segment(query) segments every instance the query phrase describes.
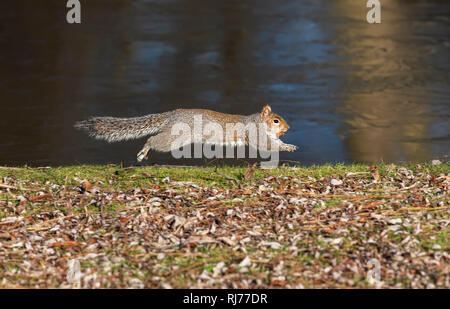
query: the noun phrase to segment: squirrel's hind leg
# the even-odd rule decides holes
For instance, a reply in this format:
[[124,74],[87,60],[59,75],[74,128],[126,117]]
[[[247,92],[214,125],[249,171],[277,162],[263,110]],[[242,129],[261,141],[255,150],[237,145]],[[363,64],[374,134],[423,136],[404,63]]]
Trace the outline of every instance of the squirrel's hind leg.
[[148,158],[147,154],[151,147],[151,139],[149,138],[142,149],[141,150],[137,155],[137,161],[140,162],[145,159],[149,159]]

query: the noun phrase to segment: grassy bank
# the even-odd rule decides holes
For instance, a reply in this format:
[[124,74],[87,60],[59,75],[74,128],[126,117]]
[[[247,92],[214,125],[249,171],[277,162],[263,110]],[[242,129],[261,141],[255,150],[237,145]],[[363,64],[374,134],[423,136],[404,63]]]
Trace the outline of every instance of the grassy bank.
[[[282,167],[268,171],[251,167],[187,168],[157,167],[81,166],[46,168],[0,168],[0,287],[115,287],[180,288],[341,287],[433,287],[450,288],[449,261],[450,238],[448,189],[450,182],[450,164],[420,164],[404,166],[382,165],[371,167],[364,165],[336,165],[309,167]],[[80,262],[81,280],[71,283],[68,262],[74,259]],[[368,269],[379,262],[380,280],[374,283],[367,280]]]

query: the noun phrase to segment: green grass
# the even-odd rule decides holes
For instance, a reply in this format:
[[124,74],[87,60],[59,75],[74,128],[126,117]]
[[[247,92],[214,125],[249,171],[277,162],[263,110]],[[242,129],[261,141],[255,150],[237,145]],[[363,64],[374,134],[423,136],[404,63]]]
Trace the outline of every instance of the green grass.
[[[15,177],[28,180],[42,184],[48,182],[52,184],[64,185],[67,176],[67,185],[76,185],[80,184],[73,178],[87,179],[91,182],[101,181],[107,184],[111,183],[114,189],[128,189],[148,185],[149,178],[158,178],[161,182],[167,177],[175,181],[193,181],[199,184],[226,188],[233,187],[234,183],[222,176],[212,172],[195,168],[160,167],[156,166],[147,167],[123,168],[117,165],[80,165],[74,166],[43,168],[38,169],[27,167],[16,169],[9,169],[5,167],[0,170],[0,177]],[[280,167],[272,169],[256,169],[250,179],[245,179],[246,167],[219,166],[218,171],[239,180],[243,183],[256,181],[269,175],[274,176],[310,177],[319,178],[332,175],[337,176],[343,176],[347,173],[353,172],[368,172],[370,166],[362,164],[345,165],[341,164],[333,165],[328,164],[319,166],[301,167]],[[434,166],[430,164],[406,164],[405,168],[410,169],[415,173],[420,172],[435,174],[450,172],[450,164],[442,164]],[[388,173],[393,173],[391,164],[378,164],[378,170],[381,176],[389,176]],[[216,167],[207,167],[212,171]]]

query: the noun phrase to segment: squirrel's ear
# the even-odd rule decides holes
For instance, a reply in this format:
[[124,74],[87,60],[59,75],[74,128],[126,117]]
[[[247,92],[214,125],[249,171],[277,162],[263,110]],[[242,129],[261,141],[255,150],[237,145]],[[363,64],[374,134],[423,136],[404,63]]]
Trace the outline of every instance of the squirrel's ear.
[[269,105],[265,105],[267,106],[264,106],[261,113],[261,117],[262,119],[266,119],[270,116],[271,112],[271,107]]

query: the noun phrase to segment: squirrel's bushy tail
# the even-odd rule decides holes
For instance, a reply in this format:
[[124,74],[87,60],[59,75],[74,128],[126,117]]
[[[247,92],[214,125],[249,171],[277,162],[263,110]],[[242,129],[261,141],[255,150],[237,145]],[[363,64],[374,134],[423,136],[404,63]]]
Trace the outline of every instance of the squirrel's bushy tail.
[[99,139],[105,140],[109,142],[115,142],[139,138],[159,132],[161,128],[167,120],[167,116],[164,112],[160,114],[152,114],[140,117],[130,118],[98,117],[93,117],[87,120],[82,121],[75,123],[75,128],[86,131],[90,136]]

